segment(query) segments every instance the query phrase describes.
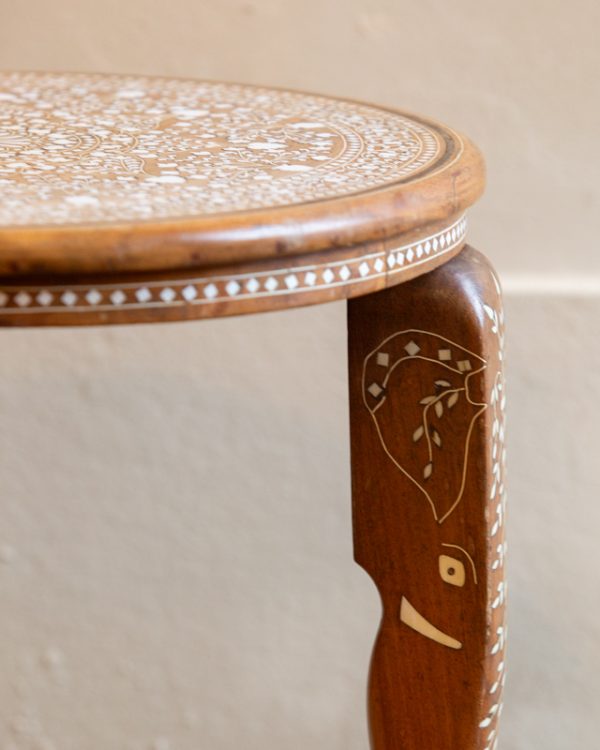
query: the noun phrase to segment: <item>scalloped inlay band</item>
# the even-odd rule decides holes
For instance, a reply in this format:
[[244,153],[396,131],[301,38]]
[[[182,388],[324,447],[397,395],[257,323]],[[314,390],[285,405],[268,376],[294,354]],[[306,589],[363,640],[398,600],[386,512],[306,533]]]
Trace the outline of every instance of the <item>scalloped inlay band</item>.
[[227,300],[230,315],[231,305],[238,301],[296,294],[317,294],[327,289],[364,283],[378,278],[394,276],[405,273],[437,256],[449,254],[464,244],[468,221],[464,215],[456,221],[432,234],[395,248],[336,261],[246,273],[192,277],[180,279],[157,279],[126,282],[48,285],[0,285],[0,315],[33,315],[43,313],[67,313],[75,315],[84,313],[203,305],[216,307],[211,315],[218,315],[218,305]]

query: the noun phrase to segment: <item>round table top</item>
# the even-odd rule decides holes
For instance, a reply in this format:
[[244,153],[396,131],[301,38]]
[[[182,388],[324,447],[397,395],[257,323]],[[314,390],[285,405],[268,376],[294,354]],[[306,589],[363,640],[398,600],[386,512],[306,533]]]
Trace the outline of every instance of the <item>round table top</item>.
[[[11,309],[22,324],[43,313],[59,324],[68,310],[71,322],[109,322],[106,315],[135,304],[137,311],[183,307],[171,317],[195,317],[317,301],[366,292],[417,275],[445,261],[464,244],[464,210],[481,195],[484,167],[478,149],[456,131],[420,117],[352,101],[270,88],[195,80],[95,74],[0,72],[0,293],[0,324]],[[283,297],[274,305],[263,300]],[[188,307],[203,307],[193,315]]]

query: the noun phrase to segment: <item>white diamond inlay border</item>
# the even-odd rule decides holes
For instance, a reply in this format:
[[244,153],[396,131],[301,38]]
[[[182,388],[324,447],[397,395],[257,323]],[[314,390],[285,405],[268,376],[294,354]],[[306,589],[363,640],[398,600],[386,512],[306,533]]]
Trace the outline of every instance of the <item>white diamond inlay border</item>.
[[[326,288],[356,284],[402,273],[438,254],[447,253],[465,242],[467,219],[463,216],[451,225],[430,236],[398,248],[370,253],[350,259],[308,266],[269,270],[250,274],[232,274],[225,276],[212,276],[165,281],[126,282],[119,284],[71,285],[43,287],[11,285],[0,288],[0,314],[34,314],[38,312],[67,312],[71,313],[89,311],[91,306],[98,311],[133,308],[176,306],[217,303],[221,300],[233,301],[294,293],[316,293]],[[446,352],[440,352],[440,359],[446,359]],[[441,250],[443,237],[445,249]]]
[[39,305],[46,307],[50,305],[54,299],[54,295],[49,292],[45,290],[43,290],[37,294],[36,299]]

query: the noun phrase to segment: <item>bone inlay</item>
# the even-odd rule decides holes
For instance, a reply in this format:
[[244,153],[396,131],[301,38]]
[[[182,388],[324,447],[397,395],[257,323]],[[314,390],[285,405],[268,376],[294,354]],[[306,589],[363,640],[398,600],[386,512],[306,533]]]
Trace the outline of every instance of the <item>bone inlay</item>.
[[427,638],[447,647],[458,650],[462,648],[462,643],[449,635],[441,631],[419,613],[404,596],[401,603],[400,620],[409,627]]
[[220,83],[132,76],[39,73],[0,73],[0,224],[26,226],[171,218],[280,206],[339,197],[418,177],[424,171],[431,173],[443,156],[445,145],[437,130],[399,113],[362,104],[301,93]]
[[[505,659],[506,629],[504,611],[506,598],[504,525],[506,497],[504,478],[505,452],[505,387],[503,370],[504,350],[504,312],[484,303],[481,314],[497,338],[498,362],[486,400],[480,402],[471,397],[471,380],[481,378],[491,364],[480,356],[433,332],[414,329],[400,331],[388,337],[367,355],[363,363],[363,401],[374,422],[381,445],[391,462],[413,483],[416,493],[425,499],[435,521],[441,525],[454,513],[459,511],[469,460],[469,443],[480,416],[488,409],[492,415],[489,448],[492,480],[485,499],[492,553],[487,583],[493,593],[489,606],[489,661],[480,728],[484,750],[498,750],[497,722],[502,712],[502,695],[506,674]],[[420,415],[413,425],[407,420],[406,431],[396,419],[392,424],[383,418],[393,393],[401,391],[404,371],[417,373],[435,363],[445,374],[429,384],[422,376],[423,391],[418,404],[407,404],[404,411]],[[449,553],[438,555],[439,574],[443,582],[460,590],[467,584],[465,565],[449,551],[457,550],[464,554],[473,573],[473,583],[477,585],[477,563],[462,546],[450,541],[442,545]],[[440,630],[402,596],[399,621],[421,635],[448,648],[461,649],[464,645],[451,635]],[[451,472],[443,471],[443,486],[435,483],[437,461],[449,461],[461,468],[454,486],[447,482]],[[468,428],[460,439],[446,424],[458,408],[466,412]],[[500,285],[494,276],[494,282],[500,296]],[[452,439],[446,440],[445,428]]]
[[445,555],[441,555],[439,558],[439,567],[441,579],[446,582],[458,587],[464,587],[466,578],[464,564],[458,559]]
[[449,253],[464,243],[468,220],[463,216],[445,228],[414,241],[385,251],[368,253],[352,259],[257,272],[176,279],[113,283],[46,285],[0,286],[0,318],[3,310],[12,315],[26,315],[57,312],[75,315],[95,310],[105,312],[129,309],[216,305],[226,300],[230,304],[248,299],[295,294],[312,295],[329,288],[359,284],[383,277],[391,277],[428,261],[434,257]]
[[[472,400],[470,382],[486,369],[486,361],[478,355],[465,349],[459,344],[432,332],[411,329],[398,332],[388,337],[365,358],[363,366],[363,396],[365,405],[371,414],[384,451],[399,470],[409,478],[428,503],[435,520],[441,525],[456,510],[463,496],[469,457],[470,438],[478,418],[487,408],[487,403]],[[405,369],[424,363],[436,364],[445,375],[423,385],[423,395],[420,401],[418,421],[413,424],[410,436],[402,435],[396,425],[391,426],[380,419],[380,409],[385,409],[388,388],[398,387],[398,380]],[[462,445],[454,445],[450,451],[445,444],[445,429],[451,434],[454,409],[467,410],[470,415],[469,426],[464,435]],[[440,484],[437,480],[436,466],[444,461],[459,462],[461,469],[454,486],[448,487],[446,475],[442,473]],[[387,366],[382,366],[382,353],[386,358]]]
[[[498,338],[499,366],[494,378],[488,405],[493,414],[491,442],[489,448],[493,479],[488,498],[487,516],[491,521],[491,547],[493,551],[489,582],[493,595],[488,616],[491,627],[491,634],[489,653],[492,658],[489,665],[487,695],[480,727],[485,744],[485,750],[498,750],[498,721],[503,709],[502,696],[506,678],[505,652],[507,632],[505,620],[505,610],[507,587],[504,575],[504,564],[506,553],[506,543],[504,537],[504,524],[506,511],[505,462],[505,425],[506,391],[503,367],[505,353],[504,312],[500,302],[498,308],[483,304],[483,311],[492,332]],[[501,291],[497,278],[492,276],[500,299]]]

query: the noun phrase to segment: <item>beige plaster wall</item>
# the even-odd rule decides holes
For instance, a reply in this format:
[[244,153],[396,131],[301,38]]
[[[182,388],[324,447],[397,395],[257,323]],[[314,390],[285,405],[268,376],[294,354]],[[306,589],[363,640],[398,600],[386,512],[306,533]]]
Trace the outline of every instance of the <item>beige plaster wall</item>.
[[[376,591],[351,561],[343,304],[253,318],[112,330],[3,331],[0,341],[0,750],[227,750],[234,748],[365,750],[364,679],[378,614]],[[600,6],[591,0],[571,2],[393,1],[157,0],[0,0],[0,67],[164,73],[277,84],[364,98],[430,114],[467,131],[483,148],[489,163],[488,195],[472,213],[472,241],[490,254],[507,281],[511,371],[511,670],[502,750],[559,750],[597,746],[596,710],[600,697],[600,571],[597,455],[598,449],[600,278],[597,231],[600,104],[598,94]]]

